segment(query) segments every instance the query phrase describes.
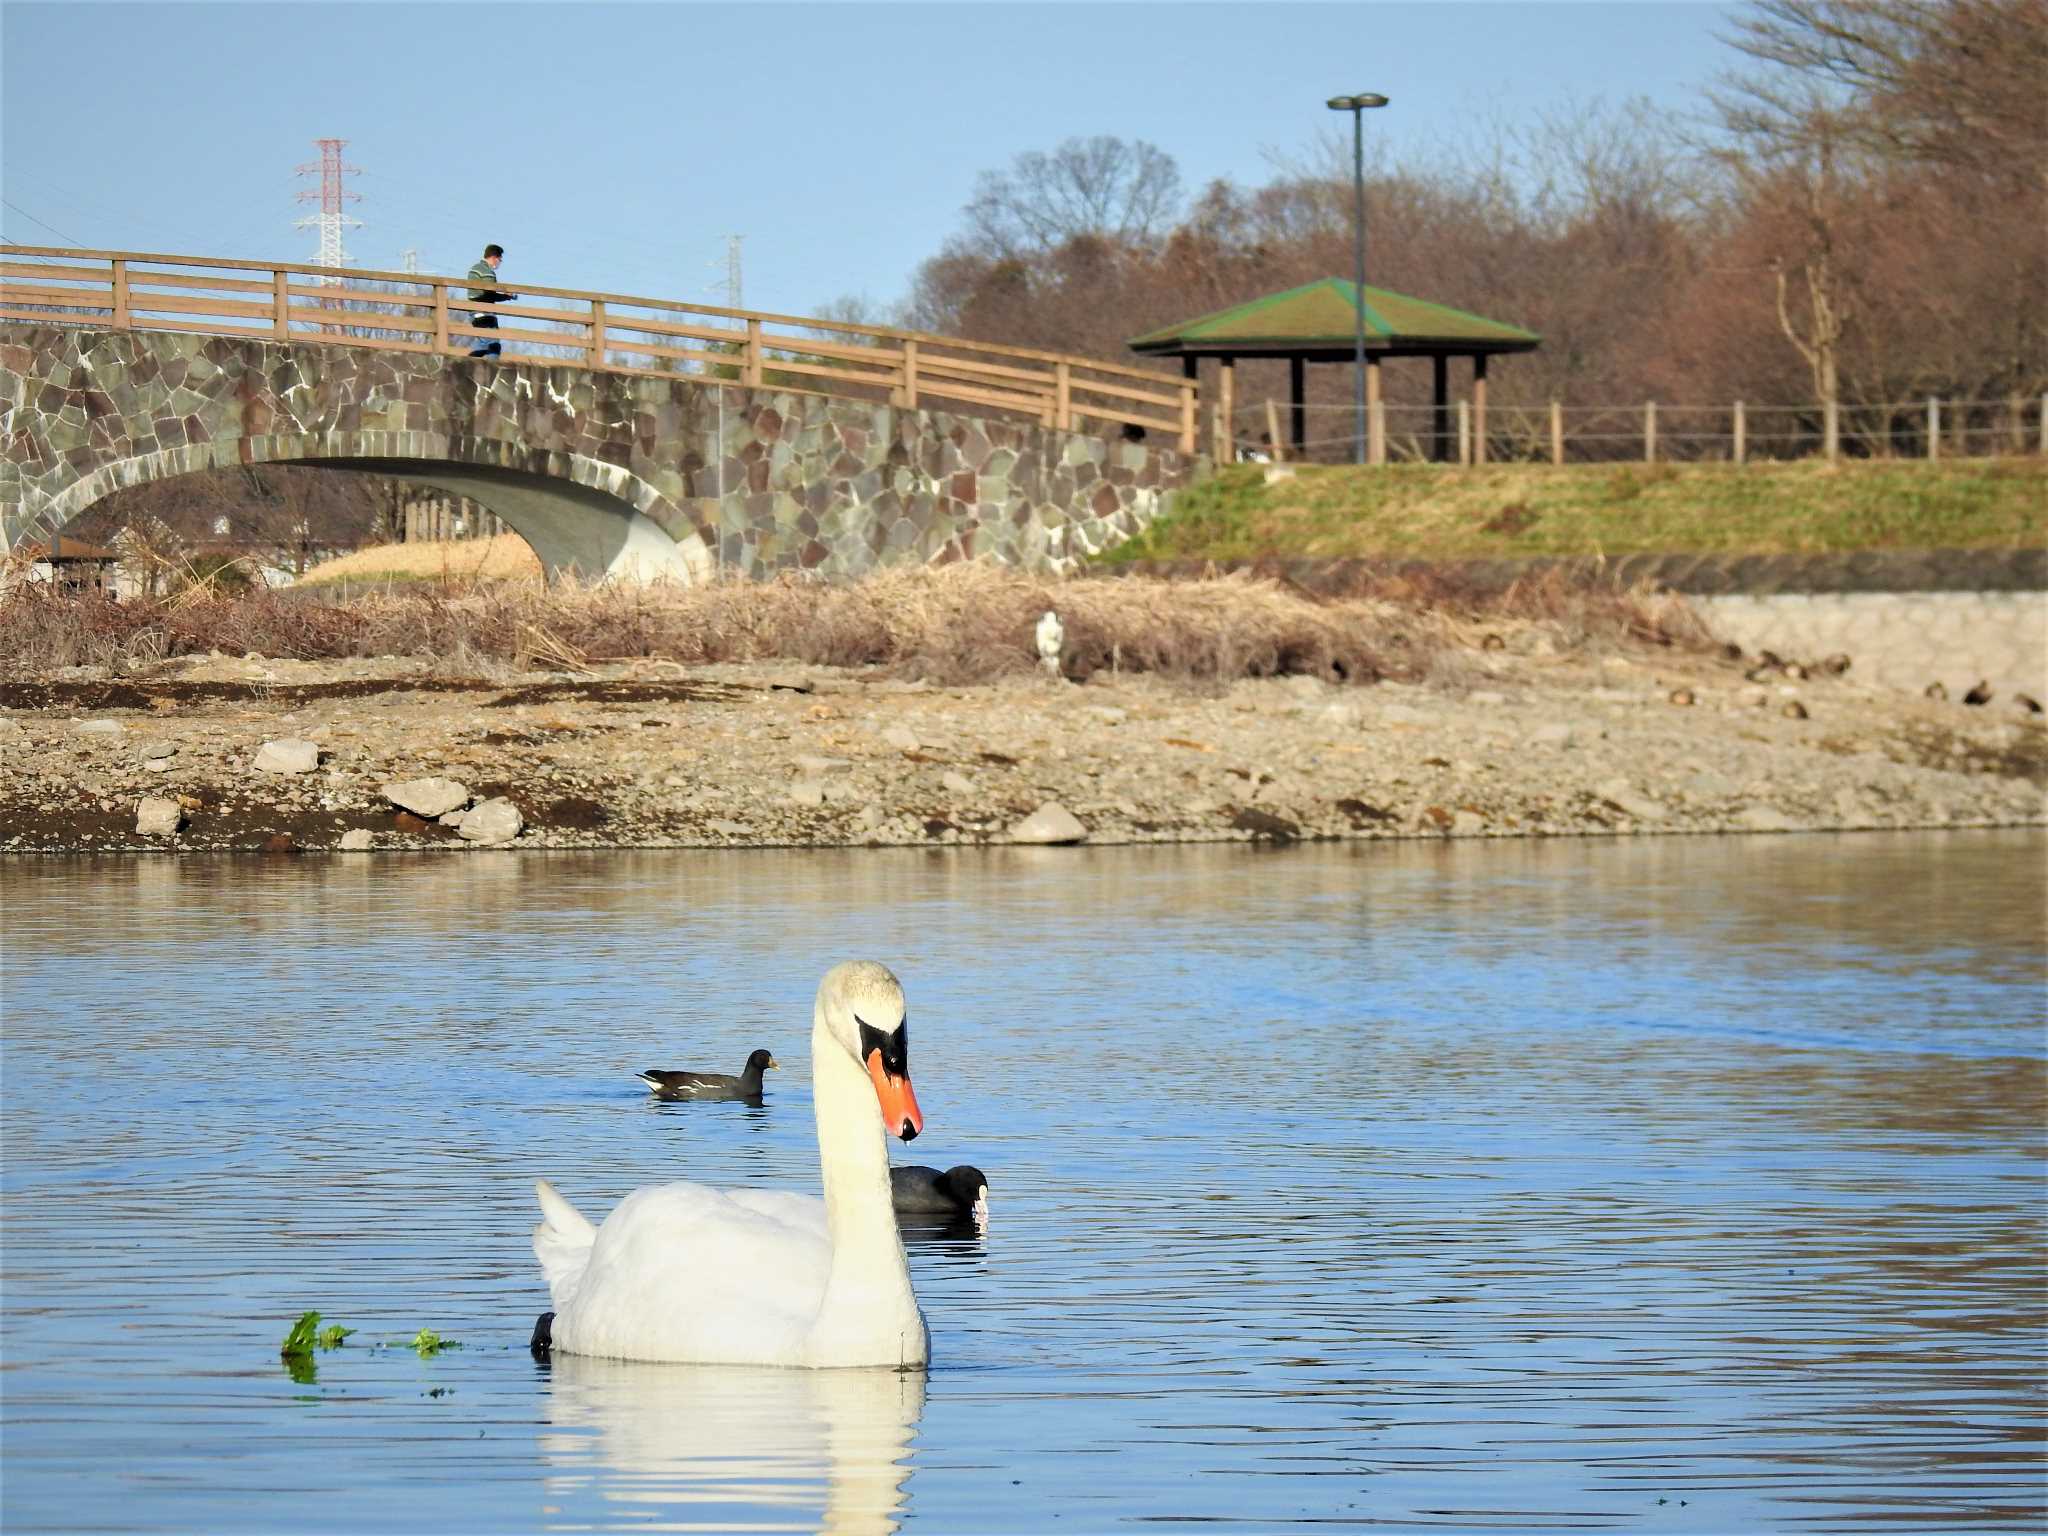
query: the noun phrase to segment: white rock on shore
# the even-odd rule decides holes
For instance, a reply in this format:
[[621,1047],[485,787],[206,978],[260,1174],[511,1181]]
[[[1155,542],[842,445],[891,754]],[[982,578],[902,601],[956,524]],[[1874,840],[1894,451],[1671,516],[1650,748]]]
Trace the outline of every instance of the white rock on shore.
[[458,781],[436,776],[413,780],[384,783],[381,792],[389,802],[424,819],[434,819],[467,804],[471,797],[469,789]]
[[264,741],[252,762],[256,771],[270,774],[293,775],[311,772],[319,766],[319,747],[313,742],[296,737]]
[[467,812],[456,830],[463,839],[487,845],[507,842],[518,836],[523,828],[523,818],[510,798],[496,797],[482,802]]
[[1070,812],[1057,802],[1048,801],[1010,829],[1009,837],[1012,842],[1041,845],[1061,845],[1084,841],[1088,835],[1086,827]]
[[138,835],[149,837],[167,836],[176,834],[185,821],[184,809],[177,800],[156,796],[149,796],[141,799],[137,808],[136,831]]

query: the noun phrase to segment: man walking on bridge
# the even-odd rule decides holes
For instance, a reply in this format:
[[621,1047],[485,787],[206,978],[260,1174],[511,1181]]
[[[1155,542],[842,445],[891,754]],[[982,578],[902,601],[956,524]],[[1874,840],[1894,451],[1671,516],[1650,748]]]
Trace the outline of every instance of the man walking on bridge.
[[[469,270],[467,277],[472,286],[470,300],[476,303],[502,303],[512,301],[518,295],[498,290],[492,285],[504,253],[502,246],[494,243],[487,245],[481,258]],[[496,358],[502,354],[500,344],[495,338],[485,342],[480,338],[480,344],[469,353],[471,357],[488,356]],[[482,329],[498,329],[497,316],[487,313],[476,313],[471,316],[471,327]]]

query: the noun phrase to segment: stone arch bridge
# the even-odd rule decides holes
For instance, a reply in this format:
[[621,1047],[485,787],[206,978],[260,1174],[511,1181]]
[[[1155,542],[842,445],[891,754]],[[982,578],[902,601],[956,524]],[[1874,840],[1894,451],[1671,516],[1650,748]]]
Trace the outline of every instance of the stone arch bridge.
[[[1165,421],[1188,431],[1085,430],[1086,411],[1010,380],[984,415],[944,407],[977,403],[971,380],[947,398],[945,360],[927,354],[920,382],[916,338],[866,342],[865,351],[898,358],[894,377],[869,371],[838,389],[830,350],[768,351],[758,320],[728,328],[735,350],[679,353],[731,361],[738,378],[631,365],[616,318],[607,336],[604,301],[594,304],[596,345],[576,356],[557,330],[501,332],[542,338],[532,354],[470,359],[468,330],[450,330],[447,310],[466,307],[461,281],[410,277],[438,331],[419,346],[371,345],[361,327],[343,327],[292,274],[320,269],[263,268],[270,280],[238,286],[277,295],[272,304],[213,299],[254,313],[208,323],[174,312],[151,323],[115,257],[110,291],[23,285],[24,262],[0,264],[0,550],[48,538],[113,491],[173,476],[243,465],[292,464],[378,472],[473,498],[528,540],[551,576],[572,571],[587,579],[708,578],[721,569],[752,576],[793,568],[847,576],[884,564],[987,558],[1054,573],[1142,528],[1193,469],[1191,395]],[[314,297],[300,309],[286,290]]]

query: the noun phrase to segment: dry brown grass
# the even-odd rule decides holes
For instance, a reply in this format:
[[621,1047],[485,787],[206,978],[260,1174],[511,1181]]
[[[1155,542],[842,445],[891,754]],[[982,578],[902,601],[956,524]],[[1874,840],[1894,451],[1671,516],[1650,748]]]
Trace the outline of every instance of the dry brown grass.
[[466,585],[480,582],[510,580],[539,581],[541,564],[526,541],[513,533],[485,538],[450,541],[420,541],[363,548],[312,567],[298,580],[300,586],[346,583],[405,582],[432,581],[447,585]]
[[1691,642],[1702,638],[1682,604],[1661,604],[1647,595],[1571,587],[1555,576],[1488,598],[1419,590],[1411,579],[1399,590],[1320,598],[1281,582],[1245,576],[1173,581],[1112,577],[1047,580],[984,564],[881,571],[856,582],[829,582],[790,575],[766,582],[731,580],[704,586],[588,587],[483,582],[446,590],[415,585],[338,596],[315,588],[229,593],[201,586],[169,599],[107,600],[60,595],[39,584],[18,584],[0,600],[0,668],[20,677],[74,665],[120,666],[209,651],[304,659],[407,655],[433,658],[442,672],[465,676],[504,668],[564,670],[647,658],[689,664],[774,661],[885,668],[894,675],[950,683],[979,682],[1035,668],[1034,627],[1044,609],[1056,609],[1065,628],[1064,670],[1076,678],[1109,668],[1214,682],[1295,672],[1357,682],[1441,675],[1444,653],[1482,644],[1484,634],[1539,626],[1558,644]]

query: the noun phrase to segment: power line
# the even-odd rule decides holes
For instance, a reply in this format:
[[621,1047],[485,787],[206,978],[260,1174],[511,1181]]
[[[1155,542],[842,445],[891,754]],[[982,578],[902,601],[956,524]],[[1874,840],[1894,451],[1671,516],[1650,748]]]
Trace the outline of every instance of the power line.
[[4,198],[0,198],[0,204],[52,233],[57,235],[68,244],[75,247],[83,247],[86,243],[69,234]]

